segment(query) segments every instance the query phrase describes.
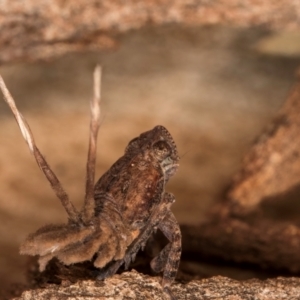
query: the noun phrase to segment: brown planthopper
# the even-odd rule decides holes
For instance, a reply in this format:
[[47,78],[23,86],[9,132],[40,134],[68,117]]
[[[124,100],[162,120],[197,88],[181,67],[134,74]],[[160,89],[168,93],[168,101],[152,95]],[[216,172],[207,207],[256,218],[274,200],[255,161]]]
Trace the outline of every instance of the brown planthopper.
[[97,66],[94,73],[94,96],[91,102],[91,114],[89,145],[87,165],[85,198],[83,207],[79,212],[69,199],[61,184],[36,145],[29,126],[17,107],[3,80],[0,75],[0,86],[5,100],[11,109],[32,154],[60,200],[68,215],[68,220],[66,224],[44,226],[28,236],[20,248],[20,253],[39,256],[39,267],[42,272],[50,260],[55,257],[65,265],[69,265],[86,261],[92,261],[95,267],[100,269],[96,279],[102,279],[114,275],[123,263],[126,269],[135,258],[138,251],[143,248],[155,229],[160,229],[169,242],[161,252],[151,262],[152,269],[156,272],[163,272],[162,287],[173,298],[169,287],[174,280],[178,269],[181,252],[181,235],[179,226],[170,208],[176,199],[173,195],[165,191],[165,185],[175,173],[179,165],[179,158],[174,140],[165,127],[157,126],[130,141],[123,156],[116,161],[107,172],[102,175],[94,185],[97,137],[100,121],[100,86],[101,68]]

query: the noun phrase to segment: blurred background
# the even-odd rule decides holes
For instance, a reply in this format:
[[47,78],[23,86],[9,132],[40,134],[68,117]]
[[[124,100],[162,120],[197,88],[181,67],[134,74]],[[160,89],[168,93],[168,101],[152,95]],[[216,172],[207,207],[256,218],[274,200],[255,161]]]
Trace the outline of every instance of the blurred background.
[[[180,224],[195,224],[204,220],[205,214],[214,201],[220,199],[240,165],[244,155],[260,132],[276,114],[296,79],[297,68],[300,64],[300,34],[294,30],[273,29],[267,26],[229,26],[225,24],[185,26],[174,24],[146,25],[138,29],[121,32],[114,36],[115,42],[113,48],[109,50],[70,52],[46,60],[21,58],[1,63],[0,71],[18,105],[31,127],[38,146],[57,175],[74,203],[79,208],[83,203],[89,120],[89,101],[92,96],[92,73],[97,62],[103,66],[102,95],[102,121],[98,144],[97,178],[121,156],[128,142],[141,133],[159,124],[164,125],[172,134],[177,144],[181,158],[179,171],[169,182],[167,189],[175,194],[177,201],[172,208]],[[45,224],[66,222],[66,215],[43,175],[38,168],[25,143],[10,111],[2,100],[0,104],[0,218],[2,222],[0,229],[0,290],[15,282],[25,282],[24,270],[27,258],[18,254],[19,245],[27,235]]]

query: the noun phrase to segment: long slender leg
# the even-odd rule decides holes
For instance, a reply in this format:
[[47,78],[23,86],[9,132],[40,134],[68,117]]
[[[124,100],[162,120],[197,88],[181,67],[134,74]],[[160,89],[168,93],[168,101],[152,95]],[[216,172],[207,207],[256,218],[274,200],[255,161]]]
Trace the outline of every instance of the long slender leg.
[[170,252],[172,244],[170,243],[166,245],[157,256],[153,258],[150,264],[151,265],[151,269],[156,273],[158,273],[162,272],[165,268],[166,263],[167,261],[168,253]]
[[167,238],[170,242],[161,252],[151,263],[151,267],[156,271],[161,271],[163,268],[163,276],[162,285],[166,290],[171,285],[175,278],[179,266],[181,251],[181,234],[179,225],[172,212],[170,210],[163,220],[159,225],[159,228]]

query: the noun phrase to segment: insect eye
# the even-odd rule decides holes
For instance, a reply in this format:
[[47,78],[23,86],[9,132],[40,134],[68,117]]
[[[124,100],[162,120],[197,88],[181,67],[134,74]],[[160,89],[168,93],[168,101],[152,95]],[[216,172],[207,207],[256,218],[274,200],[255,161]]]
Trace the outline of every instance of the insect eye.
[[169,144],[164,141],[159,141],[155,143],[154,142],[153,148],[156,154],[161,158],[165,158],[169,155],[171,154],[171,149],[169,145]]

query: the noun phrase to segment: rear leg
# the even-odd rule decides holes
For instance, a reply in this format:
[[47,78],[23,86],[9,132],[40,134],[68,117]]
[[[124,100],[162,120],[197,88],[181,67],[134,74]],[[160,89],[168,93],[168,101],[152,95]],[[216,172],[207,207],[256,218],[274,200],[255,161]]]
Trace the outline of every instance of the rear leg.
[[126,245],[122,239],[119,234],[126,234],[121,231],[118,233],[115,228],[111,225],[109,218],[102,218],[101,223],[102,235],[102,244],[98,250],[97,257],[94,262],[94,266],[98,268],[102,268],[106,266],[109,262],[115,259],[121,255],[123,257],[125,253]]
[[[110,194],[102,193],[97,195],[97,200],[102,202],[100,207],[100,211],[98,216],[97,216],[100,220],[101,227],[103,232],[112,235],[112,238],[107,236],[104,240],[108,243],[112,243],[114,244],[112,252],[115,254],[110,259],[117,260],[122,259],[126,253],[127,247],[131,242],[132,240],[130,232],[126,226],[119,208],[114,198]],[[111,239],[116,241],[111,242]]]

